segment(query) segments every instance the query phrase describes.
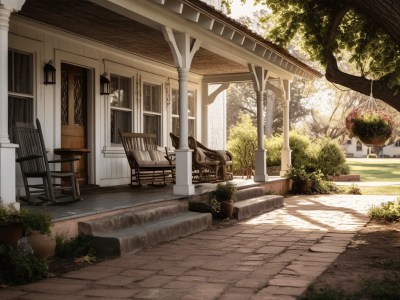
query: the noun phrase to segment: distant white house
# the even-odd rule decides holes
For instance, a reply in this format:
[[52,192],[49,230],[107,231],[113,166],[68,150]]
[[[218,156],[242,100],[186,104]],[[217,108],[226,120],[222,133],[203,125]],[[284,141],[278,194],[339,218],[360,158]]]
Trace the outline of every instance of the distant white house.
[[[371,147],[368,147],[360,142],[357,138],[356,137],[345,139],[344,145],[342,145],[347,157],[353,157],[357,158],[366,157],[371,151]],[[394,143],[388,145],[382,148],[382,150],[378,154],[379,157],[400,157],[400,138],[396,138]]]
[[395,140],[395,142],[389,145],[385,146],[380,154],[381,157],[400,157],[400,139],[398,136]]

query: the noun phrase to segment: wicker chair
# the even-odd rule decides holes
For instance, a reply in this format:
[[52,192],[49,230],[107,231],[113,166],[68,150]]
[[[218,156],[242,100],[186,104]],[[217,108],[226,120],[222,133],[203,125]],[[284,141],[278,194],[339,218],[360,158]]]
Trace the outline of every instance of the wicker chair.
[[174,135],[171,131],[170,136],[172,142],[172,146],[176,149],[179,149],[179,137],[175,135]]
[[226,150],[215,150],[208,148],[202,144],[198,141],[196,141],[196,143],[197,147],[201,149],[203,152],[208,153],[213,153],[214,157],[218,160],[220,161],[220,165],[219,172],[220,172],[219,177],[223,181],[233,180],[233,157],[232,153]]
[[213,152],[204,151],[197,145],[197,141],[192,137],[189,137],[189,148],[193,150],[192,163],[193,179],[192,177],[193,182],[214,182],[221,181],[220,172],[219,173],[220,166],[220,162],[219,158],[220,155]]
[[[30,204],[40,204],[44,202],[48,202],[52,204],[64,204],[76,202],[81,200],[79,193],[79,186],[76,179],[74,162],[80,159],[76,158],[56,160],[48,161],[47,153],[39,120],[36,120],[36,127],[32,124],[17,122],[14,128],[16,143],[20,145],[17,149],[17,157],[16,161],[20,164],[25,190],[26,196],[20,198]],[[69,164],[69,171],[58,171],[50,170],[49,164],[64,163]],[[56,178],[69,179],[71,186],[69,187],[62,186],[61,184],[53,182]],[[42,179],[42,183],[30,183],[30,179],[38,179]],[[63,192],[56,196],[55,192],[60,190]],[[71,190],[71,194],[67,195],[64,191]],[[65,199],[62,201],[57,199]]]
[[[213,150],[206,147],[192,137],[189,137],[188,144],[189,142],[189,146],[193,151],[192,163],[193,167],[193,181],[208,182],[233,180],[232,164],[233,162],[232,155],[229,151],[223,150]],[[179,148],[179,137],[170,132],[172,144],[176,149]],[[214,162],[218,161],[218,165]]]

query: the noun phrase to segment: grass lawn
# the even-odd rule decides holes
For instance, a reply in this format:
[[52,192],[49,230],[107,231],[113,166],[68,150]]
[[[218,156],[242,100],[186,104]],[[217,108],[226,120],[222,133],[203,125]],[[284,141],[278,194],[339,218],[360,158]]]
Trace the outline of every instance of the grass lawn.
[[361,191],[362,195],[391,195],[400,196],[400,185],[393,185],[389,186],[362,186],[364,187],[359,186],[359,187]]
[[370,181],[387,182],[400,181],[400,159],[392,158],[377,158],[373,159],[363,158],[347,158],[346,161],[350,168],[350,174],[359,174],[361,177],[361,181]]

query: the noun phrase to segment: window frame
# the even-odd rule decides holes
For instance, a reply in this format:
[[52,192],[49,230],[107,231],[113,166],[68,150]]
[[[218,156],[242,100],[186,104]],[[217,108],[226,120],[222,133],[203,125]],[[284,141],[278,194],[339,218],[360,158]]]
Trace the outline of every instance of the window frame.
[[362,152],[363,148],[362,150],[362,145],[361,141],[357,140],[356,145],[356,152]]
[[133,133],[137,130],[136,125],[136,121],[137,115],[135,115],[138,109],[137,104],[137,86],[136,81],[138,77],[137,70],[135,68],[109,61],[105,61],[105,71],[109,76],[111,82],[111,76],[118,76],[130,79],[129,80],[130,98],[129,105],[130,103],[130,108],[111,106],[111,95],[105,95],[106,101],[106,109],[107,115],[105,127],[105,137],[106,145],[104,151],[108,152],[109,151],[113,152],[114,151],[123,152],[123,148],[122,143],[113,143],[111,135],[111,119],[112,111],[130,112],[131,119],[130,122],[130,129]]
[[[122,143],[117,143],[113,142],[112,131],[112,127],[111,123],[113,111],[117,112],[121,112],[130,113],[130,131],[133,131],[134,117],[134,78],[133,74],[130,76],[122,75],[118,72],[110,72],[110,82],[112,77],[116,77],[119,79],[118,81],[119,83],[121,78],[128,79],[129,88],[128,86],[129,93],[130,94],[126,96],[130,99],[127,100],[129,107],[112,106],[111,101],[111,94],[106,98],[108,99],[107,103],[109,106],[109,119],[108,123],[109,127],[109,135],[108,135],[110,147],[122,147]],[[118,135],[117,130],[114,135]]]
[[[140,102],[142,110],[141,113],[142,120],[141,124],[142,128],[142,132],[145,133],[145,116],[157,116],[159,119],[157,138],[158,146],[162,148],[165,141],[165,136],[166,132],[165,131],[166,127],[165,122],[165,115],[166,111],[165,104],[165,77],[163,77],[152,74],[144,73],[144,71],[141,75],[140,85],[141,87],[141,100]],[[145,110],[145,102],[144,104],[145,98],[145,86],[146,84],[154,86],[159,86],[160,90],[160,112],[154,111]]]
[[[32,86],[31,87],[31,93],[25,93],[13,91],[9,91],[9,84],[14,82],[14,76],[8,72],[7,100],[10,101],[10,98],[16,98],[26,100],[31,102],[32,111],[30,112],[31,116],[31,122],[34,123],[35,117],[37,114],[37,108],[36,110],[37,102],[37,74],[38,68],[37,64],[38,58],[37,58],[39,50],[37,46],[24,48],[20,46],[18,42],[10,42],[8,49],[8,53],[17,53],[25,55],[30,55],[32,59],[31,61],[32,67],[30,76]],[[12,143],[13,141],[12,134],[10,135],[12,129],[8,127],[9,138]],[[8,113],[7,111],[8,119],[8,125],[10,122],[10,114],[9,116],[10,105],[8,105]],[[12,58],[9,55],[8,64]],[[24,120],[24,122],[28,122],[28,120]],[[14,55],[11,56],[14,57]]]

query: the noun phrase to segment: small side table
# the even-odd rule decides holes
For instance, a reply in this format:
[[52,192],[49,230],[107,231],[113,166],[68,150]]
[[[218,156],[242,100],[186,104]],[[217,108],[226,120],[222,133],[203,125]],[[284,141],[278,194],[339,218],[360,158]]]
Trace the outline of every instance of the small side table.
[[75,161],[76,179],[78,182],[78,187],[86,184],[87,178],[87,171],[85,155],[91,152],[90,151],[90,150],[86,148],[56,148],[53,153],[61,156],[61,158],[79,158],[79,161]]

